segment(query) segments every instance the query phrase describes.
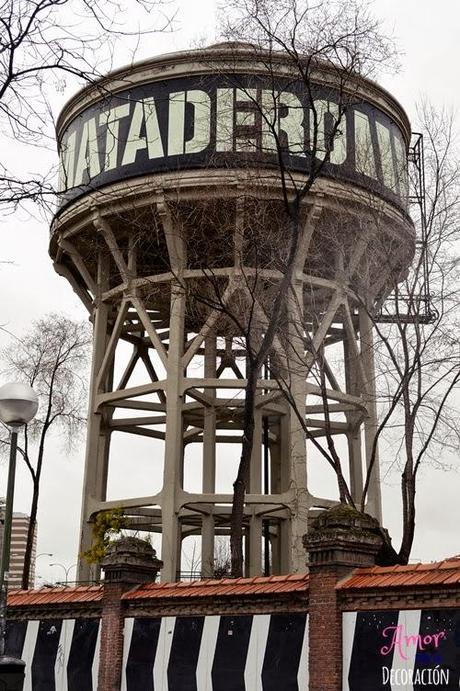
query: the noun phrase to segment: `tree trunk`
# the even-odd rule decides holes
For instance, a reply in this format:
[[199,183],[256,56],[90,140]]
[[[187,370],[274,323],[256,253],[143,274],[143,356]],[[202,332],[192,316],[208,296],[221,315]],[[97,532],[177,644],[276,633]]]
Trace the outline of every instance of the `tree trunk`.
[[349,491],[344,477],[342,473],[340,465],[336,465],[336,472],[339,494],[340,502],[344,504],[348,504],[354,507],[354,503],[352,499]]
[[393,566],[400,563],[399,555],[392,545],[390,536],[387,530],[379,525],[377,533],[382,539],[382,545],[376,557],[375,563],[379,566]]
[[411,405],[409,397],[408,389],[403,395],[405,414],[405,439],[406,461],[401,479],[403,531],[401,545],[399,552],[399,564],[408,564],[414,538],[415,528],[415,496],[416,490],[415,485],[414,462],[413,456],[414,434],[414,421],[411,411]]
[[234,486],[231,520],[230,546],[231,550],[231,569],[233,577],[243,577],[243,530],[244,508],[246,488],[249,476],[250,465],[254,439],[254,409],[257,383],[258,371],[255,367],[251,367],[245,392],[242,451],[236,480],[233,485]]
[[24,565],[22,579],[22,589],[28,589],[30,584],[30,573],[31,565],[37,514],[39,491],[39,482],[35,479],[33,486],[33,493],[30,518],[28,529],[26,547],[24,559]]
[[415,478],[412,472],[412,467],[407,467],[402,476],[403,517],[403,533],[400,551],[399,552],[399,564],[407,564],[411,553],[415,531],[415,496],[416,492],[415,483]]

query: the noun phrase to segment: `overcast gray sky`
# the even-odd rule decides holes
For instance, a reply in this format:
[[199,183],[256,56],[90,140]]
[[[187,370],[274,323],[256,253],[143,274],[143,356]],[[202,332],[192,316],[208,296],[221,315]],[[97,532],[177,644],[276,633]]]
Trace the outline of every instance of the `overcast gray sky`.
[[[460,103],[459,86],[458,37],[460,33],[460,4],[454,0],[441,0],[437,3],[427,0],[378,0],[374,7],[376,14],[384,20],[387,31],[395,37],[401,51],[401,70],[399,74],[383,77],[380,82],[395,95],[406,109],[416,130],[416,102],[425,96],[436,106],[456,109]],[[19,336],[31,321],[51,311],[63,312],[74,318],[86,319],[86,313],[67,282],[55,274],[47,253],[48,235],[47,222],[20,211],[15,215],[0,219],[2,235],[2,257],[14,263],[0,267],[1,314],[0,323]],[[63,577],[63,569],[49,566],[49,562],[61,562],[68,567],[76,561],[84,452],[84,442],[70,457],[61,450],[59,440],[51,441],[43,476],[39,514],[38,553],[51,552],[54,557],[39,556],[36,571],[44,578],[55,580]],[[421,474],[418,495],[417,533],[413,553],[414,559],[431,560],[459,553],[458,525],[460,520],[460,475],[457,469],[445,474],[428,467]],[[189,47],[202,39],[215,40],[216,3],[212,0],[179,0],[175,31],[167,35],[159,34],[141,41],[138,53],[139,58]],[[384,484],[384,522],[398,542],[399,530],[399,479],[391,474]],[[109,491],[115,498],[130,482],[133,490],[142,482],[145,465],[141,460],[131,468],[129,478],[120,472],[126,462],[122,448],[114,462]],[[28,513],[30,499],[30,483],[26,470],[19,464],[15,509]],[[53,160],[53,152],[35,151],[27,153],[25,166],[32,170]],[[62,105],[75,91],[75,85],[69,84],[61,95],[56,92],[53,102],[56,115]],[[130,46],[127,39],[125,46],[119,46],[115,59],[115,67],[128,62]],[[0,465],[0,491],[4,494],[6,482],[6,464]],[[17,158],[17,151],[10,142],[8,151],[2,141],[4,156]],[[0,345],[6,342],[5,336],[0,335]]]

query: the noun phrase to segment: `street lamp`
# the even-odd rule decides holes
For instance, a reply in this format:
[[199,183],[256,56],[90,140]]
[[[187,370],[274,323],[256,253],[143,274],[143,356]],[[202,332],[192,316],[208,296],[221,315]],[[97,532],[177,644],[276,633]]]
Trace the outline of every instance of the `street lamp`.
[[78,563],[73,564],[68,567],[61,563],[51,563],[50,562],[49,567],[58,566],[64,569],[65,573],[65,585],[69,584],[68,583],[68,575],[71,569],[78,566]]
[[[10,428],[11,433],[8,475],[2,550],[0,568],[0,682],[6,683],[6,688],[9,688],[9,684],[16,684],[15,688],[22,688],[24,676],[25,663],[21,660],[5,655],[6,622],[7,608],[7,597],[10,557],[11,533],[16,465],[16,459],[18,430],[33,419],[38,409],[38,398],[32,387],[23,383],[15,382],[6,384],[0,387],[0,421]],[[21,686],[16,685],[22,680]]]

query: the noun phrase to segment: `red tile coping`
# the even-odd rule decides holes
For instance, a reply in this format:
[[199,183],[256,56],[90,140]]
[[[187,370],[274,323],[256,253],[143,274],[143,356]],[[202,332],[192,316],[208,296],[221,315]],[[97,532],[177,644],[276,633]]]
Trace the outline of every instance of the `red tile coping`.
[[[149,583],[138,585],[123,595],[122,600],[144,600],[166,598],[254,596],[308,591],[308,574],[290,574],[278,576],[228,579],[211,579],[160,584],[156,583]],[[421,587],[435,585],[460,586],[460,555],[438,562],[425,564],[421,563],[402,566],[381,567],[377,566],[357,569],[348,577],[336,586],[338,590],[355,590]],[[95,602],[101,601],[103,594],[103,584],[98,585],[64,586],[50,588],[46,587],[35,590],[11,590],[8,595],[8,606],[19,607]]]
[[460,585],[460,555],[445,560],[426,564],[422,563],[384,567],[377,566],[357,569],[347,578],[337,585],[338,590],[356,590],[378,588],[418,587],[434,585]]
[[159,584],[155,583],[140,585],[123,595],[121,599],[130,600],[164,598],[173,598],[229,596],[253,596],[294,592],[306,592],[308,588],[308,574],[292,574],[291,575],[232,579],[228,578],[219,580],[213,579],[198,580],[189,582],[183,582]]
[[36,590],[10,590],[8,594],[8,605],[16,607],[55,604],[65,604],[95,602],[102,600],[103,590],[103,585],[81,585],[77,586],[42,587]]

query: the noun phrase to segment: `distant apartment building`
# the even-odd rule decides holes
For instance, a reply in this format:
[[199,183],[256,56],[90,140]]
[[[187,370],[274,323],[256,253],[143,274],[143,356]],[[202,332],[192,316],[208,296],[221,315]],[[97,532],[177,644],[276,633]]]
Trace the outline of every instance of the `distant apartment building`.
[[[11,538],[10,565],[8,588],[21,588],[28,529],[30,520],[28,515],[16,511],[13,515]],[[35,569],[36,547],[37,530],[35,530],[34,541],[31,564],[30,583],[32,587],[35,577]],[[4,499],[0,499],[0,519],[1,523],[0,532],[0,539],[1,547],[3,544],[3,533],[5,509],[5,503]]]

